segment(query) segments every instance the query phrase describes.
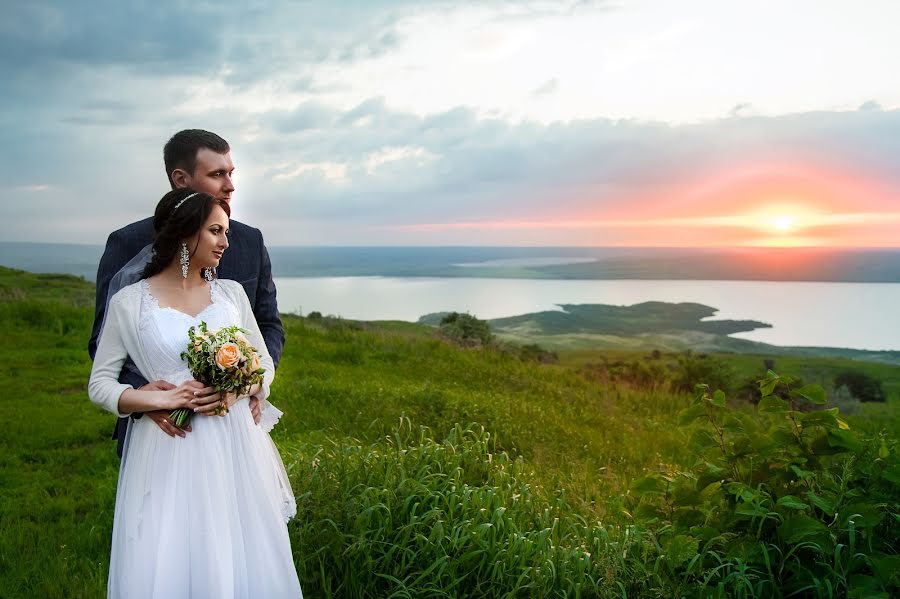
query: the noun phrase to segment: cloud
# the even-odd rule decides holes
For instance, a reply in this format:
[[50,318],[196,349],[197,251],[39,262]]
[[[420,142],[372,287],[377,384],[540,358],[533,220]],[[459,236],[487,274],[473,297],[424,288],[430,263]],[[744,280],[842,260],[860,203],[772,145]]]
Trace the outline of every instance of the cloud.
[[559,82],[557,78],[552,78],[547,81],[532,91],[531,94],[533,96],[544,96],[549,95],[556,91],[559,86]]
[[[0,26],[0,193],[17,203],[15,218],[0,224],[0,238],[42,239],[48,212],[78,224],[71,240],[102,242],[111,227],[149,213],[166,188],[160,147],[177,129],[199,127],[219,132],[231,142],[237,167],[236,214],[262,227],[274,243],[292,243],[301,228],[306,242],[404,241],[395,231],[425,225],[490,222],[629,221],[635,213],[662,219],[687,210],[721,217],[711,197],[724,204],[753,200],[728,195],[742,188],[821,190],[841,215],[850,199],[861,202],[860,211],[879,214],[900,188],[900,96],[871,82],[889,81],[890,63],[880,78],[835,61],[830,93],[795,54],[783,55],[788,71],[768,60],[765,47],[751,67],[743,62],[747,38],[721,10],[648,13],[643,9],[607,3],[501,2],[298,2],[263,0],[232,5],[171,2],[136,4],[103,0],[88,10],[73,2],[38,0],[8,6]],[[852,70],[860,76],[836,87],[833,81]],[[784,85],[784,72],[801,78],[803,85]],[[869,28],[865,39],[882,40],[882,30]],[[782,95],[802,86],[802,101]],[[860,41],[857,29],[847,22],[847,36]],[[84,213],[102,214],[105,222],[83,218]],[[476,233],[445,240],[478,240]],[[866,190],[837,176],[868,184]],[[832,58],[834,49],[813,45]],[[513,227],[501,241],[513,242]]]

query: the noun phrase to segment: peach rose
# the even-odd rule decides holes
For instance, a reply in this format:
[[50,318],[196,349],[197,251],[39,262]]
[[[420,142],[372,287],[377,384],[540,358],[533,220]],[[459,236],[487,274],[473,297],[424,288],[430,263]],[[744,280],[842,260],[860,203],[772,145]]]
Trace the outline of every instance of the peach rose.
[[236,366],[242,357],[238,347],[235,343],[228,342],[222,345],[217,352],[215,358],[216,364],[221,370],[225,370],[233,368]]

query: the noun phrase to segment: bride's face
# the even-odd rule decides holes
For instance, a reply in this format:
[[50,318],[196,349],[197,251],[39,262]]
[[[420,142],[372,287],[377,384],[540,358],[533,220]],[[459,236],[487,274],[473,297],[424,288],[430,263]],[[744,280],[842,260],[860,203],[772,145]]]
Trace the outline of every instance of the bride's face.
[[206,221],[189,247],[197,247],[191,258],[191,263],[196,264],[199,268],[218,267],[220,261],[224,252],[229,246],[227,235],[230,220],[221,206],[215,205]]

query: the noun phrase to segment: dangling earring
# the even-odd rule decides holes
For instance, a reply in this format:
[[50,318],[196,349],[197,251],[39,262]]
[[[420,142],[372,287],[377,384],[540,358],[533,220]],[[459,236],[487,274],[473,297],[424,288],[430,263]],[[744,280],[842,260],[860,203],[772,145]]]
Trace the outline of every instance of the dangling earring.
[[203,273],[204,279],[208,282],[212,282],[214,279],[214,270],[212,267],[208,267],[204,269],[203,268]]
[[189,254],[187,246],[184,242],[181,246],[180,257],[180,263],[181,267],[182,277],[186,279],[188,275],[189,261]]

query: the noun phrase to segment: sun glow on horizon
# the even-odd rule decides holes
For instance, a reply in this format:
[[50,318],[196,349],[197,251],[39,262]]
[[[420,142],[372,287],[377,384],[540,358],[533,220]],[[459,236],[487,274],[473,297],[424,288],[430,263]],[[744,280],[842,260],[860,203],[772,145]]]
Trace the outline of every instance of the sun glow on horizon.
[[793,217],[786,215],[776,216],[772,221],[772,224],[777,231],[783,233],[791,232],[795,227],[795,221]]

